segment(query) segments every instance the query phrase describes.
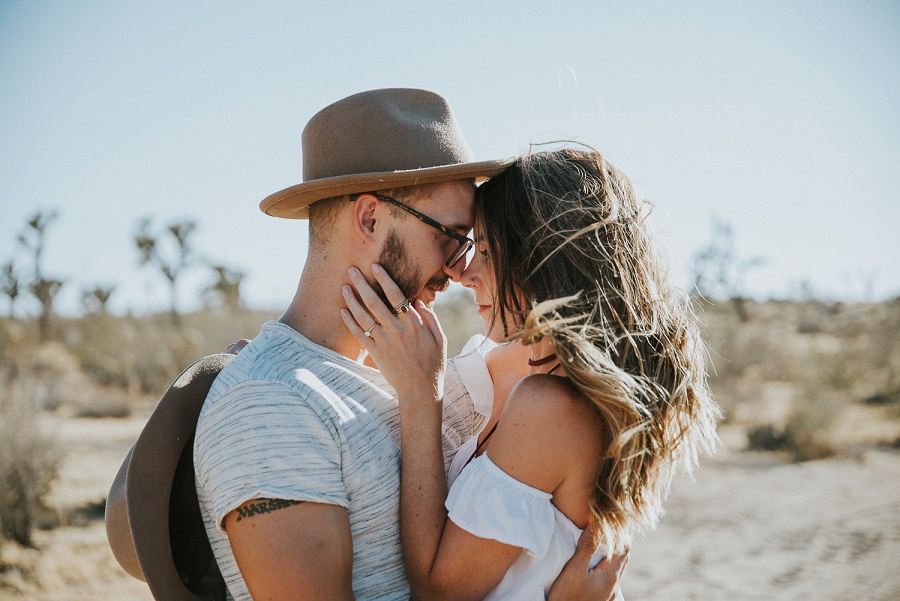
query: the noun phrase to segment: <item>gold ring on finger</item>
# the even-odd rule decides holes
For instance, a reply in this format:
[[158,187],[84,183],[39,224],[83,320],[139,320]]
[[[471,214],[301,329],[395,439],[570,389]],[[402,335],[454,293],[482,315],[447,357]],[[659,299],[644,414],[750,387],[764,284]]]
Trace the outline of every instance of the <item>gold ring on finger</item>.
[[381,325],[377,322],[364,332],[364,336],[371,338],[372,332],[376,326]]

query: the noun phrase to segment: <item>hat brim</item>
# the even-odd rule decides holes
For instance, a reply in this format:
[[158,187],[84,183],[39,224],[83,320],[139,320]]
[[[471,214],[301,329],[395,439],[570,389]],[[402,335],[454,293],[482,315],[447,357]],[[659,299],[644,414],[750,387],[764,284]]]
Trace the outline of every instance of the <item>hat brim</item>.
[[[106,510],[107,537],[116,560],[132,576],[148,583],[154,598],[178,601],[197,601],[224,598],[224,588],[203,524],[196,495],[192,460],[194,432],[199,414],[211,384],[223,366],[233,359],[233,355],[221,354],[206,357],[196,362],[184,371],[163,396],[122,465],[108,495]],[[188,588],[189,583],[197,592]]]
[[427,184],[460,179],[472,179],[482,181],[499,174],[516,161],[514,157],[506,159],[457,164],[402,171],[353,174],[319,179],[295,185],[268,196],[260,204],[260,209],[268,215],[288,219],[308,219],[308,208],[313,202],[333,197],[374,191],[391,188]]

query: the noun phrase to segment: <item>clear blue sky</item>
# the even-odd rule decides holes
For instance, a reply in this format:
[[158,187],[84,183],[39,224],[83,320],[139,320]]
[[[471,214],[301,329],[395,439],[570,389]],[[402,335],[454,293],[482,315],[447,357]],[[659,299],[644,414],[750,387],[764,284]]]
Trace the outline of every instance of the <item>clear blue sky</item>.
[[[257,209],[265,195],[300,181],[300,132],[311,114],[339,98],[369,88],[396,86],[428,87],[448,96],[472,149],[480,160],[523,153],[531,142],[573,137],[603,150],[656,204],[654,218],[670,252],[675,276],[687,287],[690,254],[709,239],[712,216],[733,223],[739,254],[767,259],[747,280],[747,291],[760,297],[785,296],[799,280],[831,298],[859,299],[869,279],[878,298],[900,294],[900,5],[896,2],[683,2],[679,3],[535,2],[141,2],[0,2],[0,263],[18,253],[15,237],[35,210],[56,208],[61,216],[49,232],[45,271],[67,280],[59,303],[64,312],[78,312],[80,289],[102,283],[117,285],[112,308],[142,312],[166,307],[166,284],[158,273],[138,267],[132,237],[138,219],[149,214],[161,225],[185,217],[199,221],[196,249],[212,259],[246,271],[245,294],[252,305],[279,309],[291,298],[306,254],[306,222],[272,219]],[[212,276],[198,268],[183,285],[183,306],[196,307],[198,291]]]

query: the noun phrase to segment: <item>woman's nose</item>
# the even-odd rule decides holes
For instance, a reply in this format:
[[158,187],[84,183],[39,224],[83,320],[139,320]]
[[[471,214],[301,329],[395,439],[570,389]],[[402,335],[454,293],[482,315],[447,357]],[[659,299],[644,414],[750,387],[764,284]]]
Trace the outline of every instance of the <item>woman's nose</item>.
[[479,260],[476,254],[463,271],[459,280],[462,285],[469,288],[475,287],[479,272],[478,267]]

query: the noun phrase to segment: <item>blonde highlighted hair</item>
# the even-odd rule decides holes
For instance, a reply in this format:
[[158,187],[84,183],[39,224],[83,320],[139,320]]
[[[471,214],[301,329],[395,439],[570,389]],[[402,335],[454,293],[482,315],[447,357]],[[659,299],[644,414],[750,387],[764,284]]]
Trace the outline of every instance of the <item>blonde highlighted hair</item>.
[[606,446],[590,503],[598,536],[616,553],[628,546],[636,528],[656,525],[676,467],[692,468],[700,451],[714,449],[716,421],[721,415],[706,382],[706,353],[687,298],[669,283],[666,270],[646,224],[650,204],[638,198],[630,181],[598,152],[585,146],[554,151],[530,153],[476,191],[476,219],[487,247],[496,282],[494,319],[503,324],[514,322],[519,328],[507,337],[529,344],[549,338],[568,377],[597,412]]

